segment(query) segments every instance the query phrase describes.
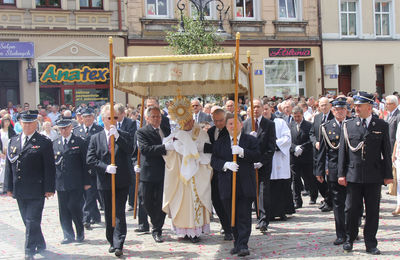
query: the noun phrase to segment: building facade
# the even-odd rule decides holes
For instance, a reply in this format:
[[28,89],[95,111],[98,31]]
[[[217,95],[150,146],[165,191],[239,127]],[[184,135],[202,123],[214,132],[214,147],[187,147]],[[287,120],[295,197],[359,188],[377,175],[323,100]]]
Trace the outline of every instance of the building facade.
[[[112,35],[114,43],[114,52],[116,56],[124,56],[126,52],[127,28],[126,23],[127,17],[126,6],[122,0],[1,0],[0,8],[0,107],[4,107],[9,100],[16,104],[28,102],[32,108],[39,104],[71,104],[76,106],[82,103],[90,103],[96,105],[101,105],[109,99],[109,77],[108,72],[109,52],[108,37]],[[126,94],[116,90],[116,101],[126,102]]]
[[[272,96],[282,96],[286,94],[311,96],[320,94],[322,90],[321,48],[318,14],[318,0],[223,0],[224,5],[221,13],[226,40],[223,44],[225,52],[234,52],[234,41],[236,32],[241,32],[240,51],[240,63],[247,63],[246,50],[251,52],[253,67],[254,97],[261,97],[265,95]],[[184,11],[185,15],[193,16],[197,11],[188,1],[168,0],[128,0],[128,48],[127,52],[128,56],[147,56],[172,54],[166,49],[167,44],[164,40],[165,31],[169,30],[180,22],[180,14],[177,5],[183,3],[187,6]],[[213,1],[206,7],[205,18],[217,27],[220,16],[218,1]]]
[[394,0],[334,0],[330,1],[322,1],[322,19],[324,66],[325,87],[327,91],[347,93],[352,90],[364,90],[370,92],[374,92],[390,94],[394,91],[400,91],[400,55],[399,51],[400,43],[400,5],[398,1]]

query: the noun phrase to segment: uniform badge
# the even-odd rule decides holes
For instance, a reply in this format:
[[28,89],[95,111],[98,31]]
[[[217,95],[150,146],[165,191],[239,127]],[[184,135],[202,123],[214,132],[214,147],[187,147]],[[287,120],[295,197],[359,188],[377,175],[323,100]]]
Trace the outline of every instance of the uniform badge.
[[328,134],[332,134],[331,130],[330,132],[329,130]]
[[61,144],[61,141],[58,141],[58,144]]
[[82,129],[81,128],[79,132],[82,132],[84,130]]
[[60,155],[60,151],[59,152],[58,150],[57,155]]
[[95,131],[94,127],[93,129],[92,127],[91,131]]
[[333,132],[333,135],[335,135],[335,132]]
[[34,138],[33,137],[32,142],[36,142],[36,139]]
[[336,123],[333,123],[333,127],[336,127]]
[[372,122],[372,124],[374,127],[376,123],[374,122]]
[[72,145],[75,141],[73,140],[71,140]]
[[360,122],[357,122],[356,125],[359,126],[360,126]]

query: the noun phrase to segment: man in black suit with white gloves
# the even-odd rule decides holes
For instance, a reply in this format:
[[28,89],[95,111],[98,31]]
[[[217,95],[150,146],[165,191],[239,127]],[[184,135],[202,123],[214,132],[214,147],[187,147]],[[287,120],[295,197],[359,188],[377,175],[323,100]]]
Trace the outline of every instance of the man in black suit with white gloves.
[[[125,207],[131,179],[131,173],[133,169],[131,158],[133,151],[133,146],[129,134],[120,130],[118,131],[115,125],[111,125],[110,109],[110,105],[108,104],[101,109],[101,116],[104,123],[104,130],[92,136],[90,140],[87,156],[87,164],[96,169],[98,190],[99,189],[104,197],[106,228],[106,238],[110,245],[109,252],[119,256],[123,255],[123,245],[126,237],[127,229],[126,224]],[[112,207],[111,178],[111,174],[115,174],[116,227],[112,227]],[[113,134],[115,142],[115,165],[111,165],[111,146],[110,141]]]

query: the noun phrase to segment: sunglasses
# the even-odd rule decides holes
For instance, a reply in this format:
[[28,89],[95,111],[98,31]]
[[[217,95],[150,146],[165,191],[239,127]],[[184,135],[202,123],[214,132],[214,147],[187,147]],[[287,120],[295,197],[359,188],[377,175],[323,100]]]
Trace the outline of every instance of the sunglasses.
[[[114,116],[114,120],[117,120],[119,118],[116,116]],[[108,120],[111,120],[112,118],[113,117],[108,117]]]

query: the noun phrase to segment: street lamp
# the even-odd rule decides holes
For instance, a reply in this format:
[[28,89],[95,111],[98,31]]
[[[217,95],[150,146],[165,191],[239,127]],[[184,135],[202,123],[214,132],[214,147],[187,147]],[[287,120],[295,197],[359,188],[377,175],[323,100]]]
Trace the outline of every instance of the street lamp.
[[[222,12],[224,9],[224,3],[220,0],[189,0],[189,2],[193,4],[197,11],[200,15],[199,18],[202,23],[204,20],[204,12],[206,11],[206,7],[209,3],[214,2],[216,2],[216,9],[219,13],[219,19],[217,33],[221,34],[225,34],[226,33],[223,27],[222,18]],[[184,10],[186,6],[182,1],[183,0],[179,0],[177,3],[177,7],[180,11],[181,17],[179,32],[183,32],[185,31],[184,27],[183,14],[183,10]],[[225,12],[225,13],[229,10],[229,6]]]

